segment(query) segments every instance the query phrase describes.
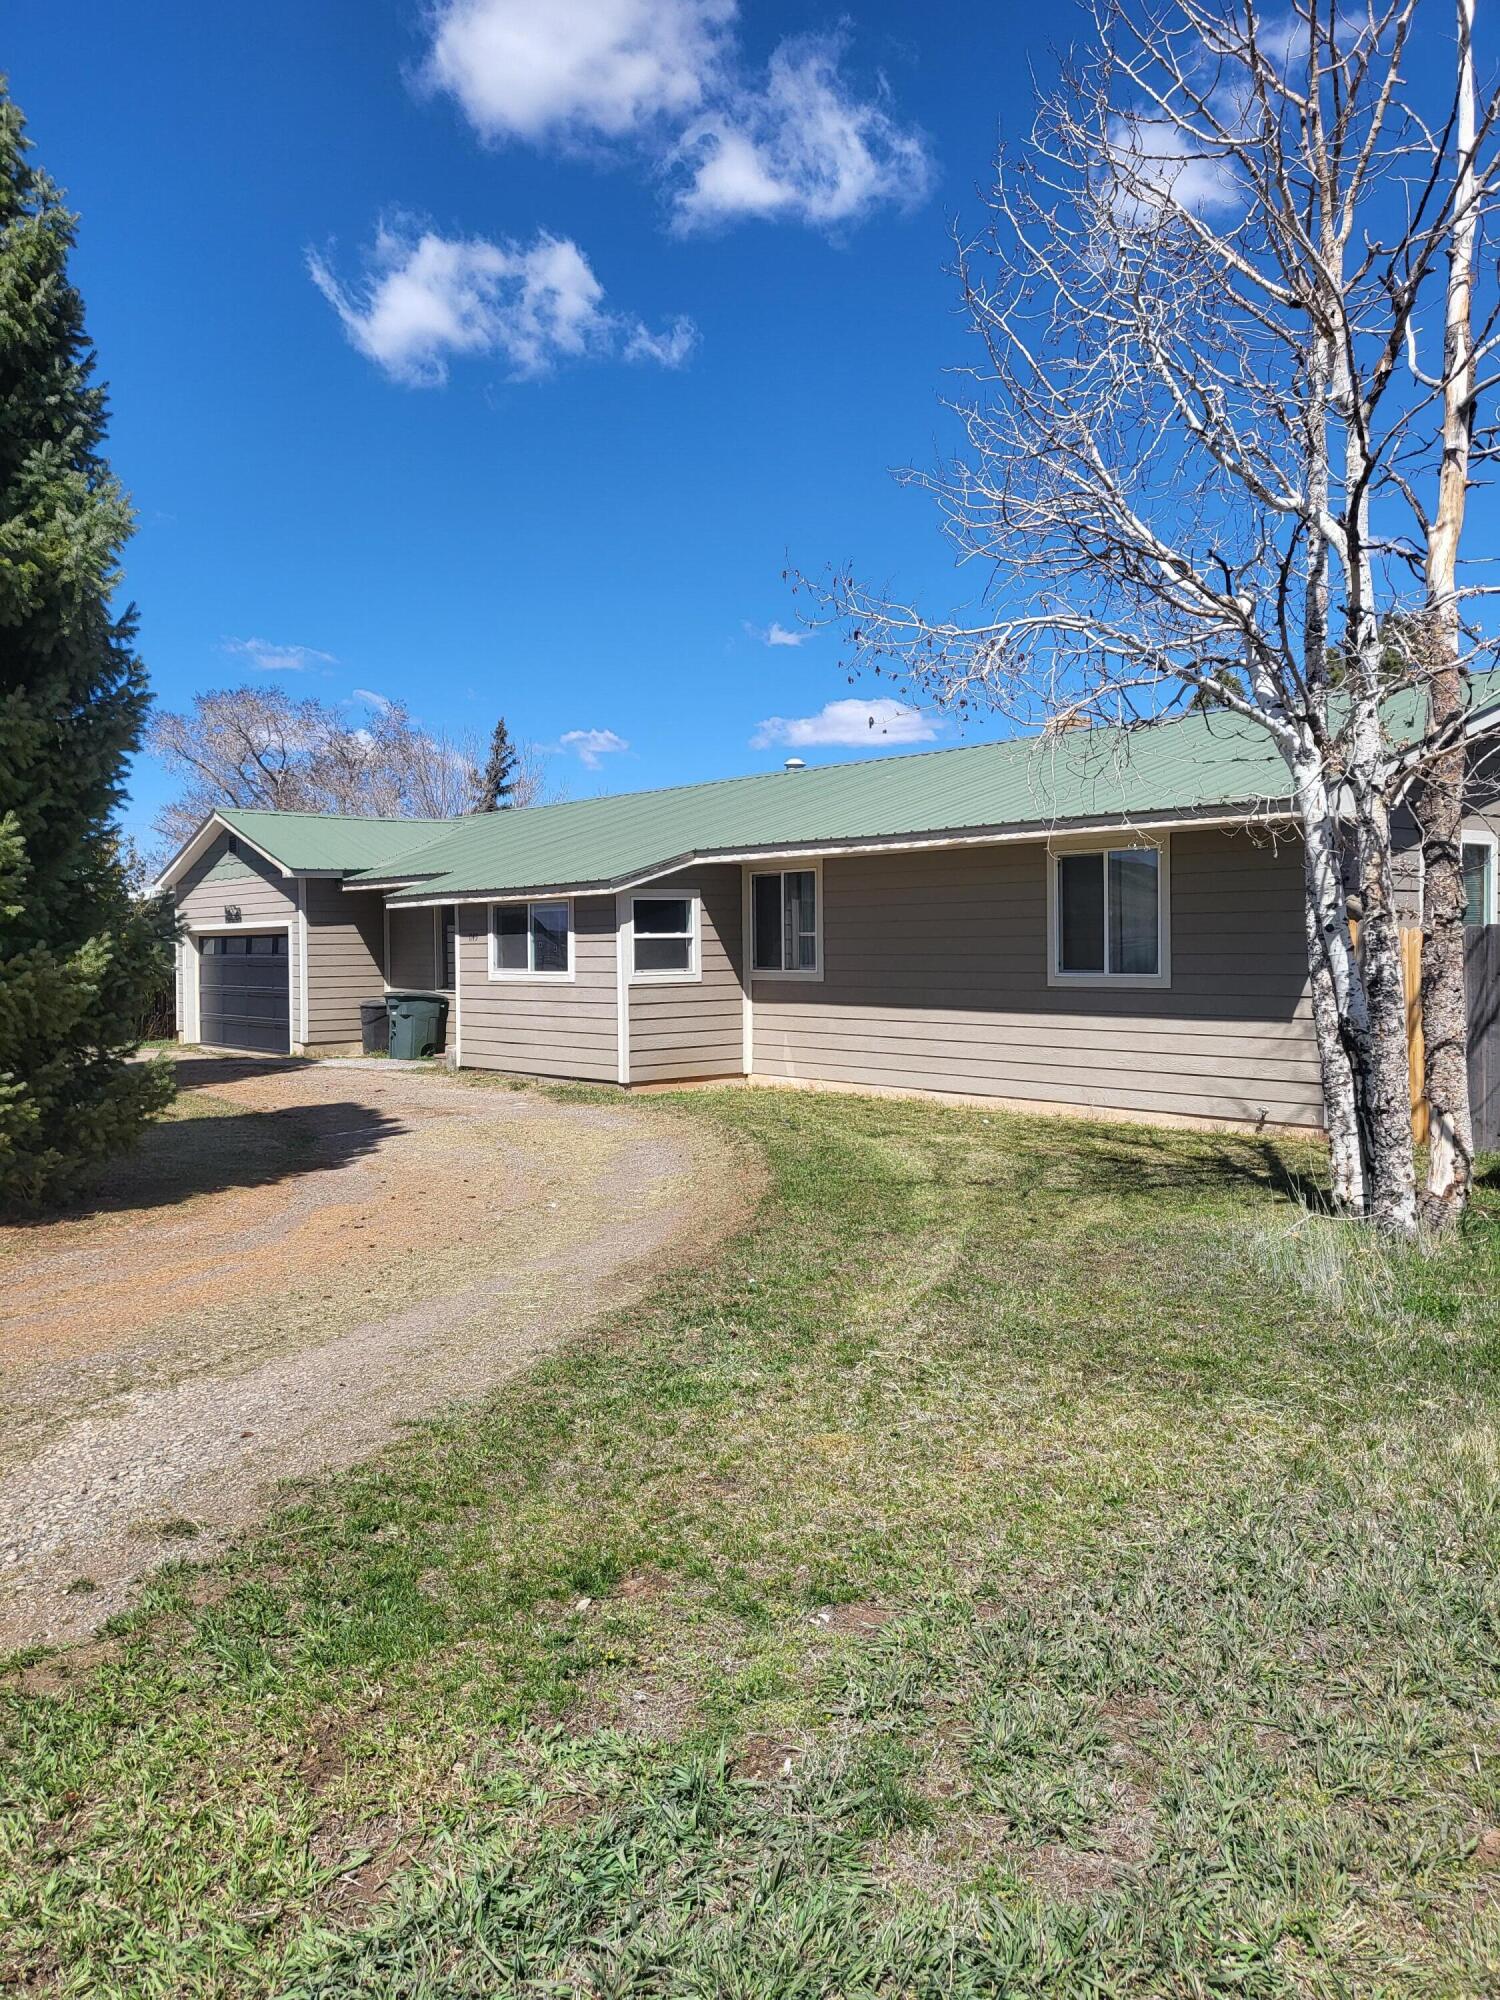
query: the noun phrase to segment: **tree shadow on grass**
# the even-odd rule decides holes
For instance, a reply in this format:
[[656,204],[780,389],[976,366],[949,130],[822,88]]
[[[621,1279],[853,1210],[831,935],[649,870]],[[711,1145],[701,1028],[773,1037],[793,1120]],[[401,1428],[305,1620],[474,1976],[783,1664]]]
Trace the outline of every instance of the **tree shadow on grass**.
[[262,1187],[355,1165],[409,1128],[387,1111],[349,1100],[282,1107],[272,1110],[216,1110],[166,1120],[148,1129],[132,1151],[109,1164],[67,1204],[16,1223],[20,1232],[133,1210],[142,1214],[230,1190]]
[[[1119,1125],[1080,1125],[1065,1128],[1060,1120],[1055,1135],[1038,1125],[1026,1176],[1039,1192],[1125,1198],[1162,1194],[1203,1198],[1238,1192],[1266,1194],[1316,1214],[1332,1213],[1317,1137],[1285,1139],[1264,1135]],[[1013,1179],[1009,1166],[992,1176],[981,1172],[964,1177],[975,1183]]]

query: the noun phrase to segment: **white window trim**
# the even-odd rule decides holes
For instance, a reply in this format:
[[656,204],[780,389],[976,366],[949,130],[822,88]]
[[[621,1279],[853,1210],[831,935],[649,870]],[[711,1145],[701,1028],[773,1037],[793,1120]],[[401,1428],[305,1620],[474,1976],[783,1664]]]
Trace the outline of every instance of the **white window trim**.
[[[1045,850],[1047,881],[1047,980],[1048,986],[1162,990],[1171,986],[1171,898],[1169,837],[1095,836],[1085,839],[1052,841]],[[1106,854],[1127,849],[1153,849],[1159,854],[1158,941],[1158,972],[1149,974],[1112,973],[1108,971],[1064,971],[1059,968],[1060,933],[1059,862],[1064,856],[1083,854]]]
[[[695,890],[670,891],[664,884],[659,892],[654,888],[628,897],[625,945],[629,984],[634,985],[651,985],[701,983],[701,893]],[[664,901],[686,901],[689,912],[689,965],[686,971],[640,971],[635,964],[635,907],[639,900]],[[658,933],[650,935],[678,938],[683,933]]]
[[629,928],[629,896],[619,892],[615,898],[615,961],[617,1060],[617,1081],[623,1088],[631,1082],[630,1005],[628,972]]
[[[300,876],[297,881],[297,923],[296,934],[298,958],[297,993],[298,1028],[294,1045],[305,1047],[309,1038],[310,1026],[309,959],[309,930],[307,914],[306,880]],[[288,951],[292,947],[289,936]]]
[[1488,907],[1482,918],[1483,925],[1491,925],[1497,922],[1497,900],[1500,896],[1500,839],[1492,829],[1484,825],[1461,828],[1460,853],[1464,846],[1486,846],[1491,854],[1488,872]]
[[[576,977],[576,945],[575,898],[566,896],[541,896],[530,898],[503,898],[490,901],[487,911],[486,944],[488,979],[493,982],[534,985],[545,988],[574,982]],[[526,909],[549,904],[564,904],[568,911],[568,964],[565,972],[537,972],[533,970],[503,969],[496,962],[495,912],[504,907],[521,907]],[[528,917],[528,957],[531,948]]]
[[[747,933],[749,942],[748,961],[751,981],[820,982],[824,979],[824,892],[822,863],[810,857],[806,861],[788,861],[777,867],[750,865],[746,877],[746,893],[748,900]],[[811,872],[815,879],[815,967],[775,970],[757,968],[753,965],[754,945],[754,883],[758,876]],[[783,889],[783,925],[784,921],[784,893]]]

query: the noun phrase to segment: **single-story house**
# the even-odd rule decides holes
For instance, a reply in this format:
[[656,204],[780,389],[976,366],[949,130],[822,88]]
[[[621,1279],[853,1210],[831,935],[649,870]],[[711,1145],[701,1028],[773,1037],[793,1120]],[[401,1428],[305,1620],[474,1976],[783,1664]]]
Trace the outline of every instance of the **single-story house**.
[[[424,823],[224,809],[211,815],[162,873],[181,910],[177,1016],[184,1041],[265,1052],[330,1049],[358,1038],[360,1003],[395,989],[448,996],[448,1059],[462,1066],[636,1086],[708,1077],[898,1090],[1193,1121],[1315,1126],[1322,1116],[1303,934],[1300,838],[1281,763],[1263,732],[1223,712],[1197,712],[1128,731],[1081,730]],[[1500,783],[1484,773],[1491,737],[1475,728],[1473,810],[1465,826],[1473,922],[1495,923]],[[1399,883],[1407,922],[1420,921],[1420,843],[1405,819]],[[1486,676],[1484,724],[1500,726],[1500,677]]]

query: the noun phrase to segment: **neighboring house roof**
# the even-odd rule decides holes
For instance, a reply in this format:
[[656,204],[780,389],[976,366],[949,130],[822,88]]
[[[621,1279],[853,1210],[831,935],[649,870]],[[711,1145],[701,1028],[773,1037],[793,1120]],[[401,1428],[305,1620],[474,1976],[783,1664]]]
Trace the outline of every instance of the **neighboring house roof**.
[[375,867],[397,868],[417,851],[462,822],[456,820],[378,818],[221,807],[214,811],[162,870],[157,886],[166,886],[203,852],[206,844],[224,829],[244,839],[248,844],[287,873],[343,873]]
[[[904,841],[938,840],[1102,824],[1290,810],[1286,766],[1264,728],[1223,711],[1213,710],[1123,729],[1092,729],[508,811],[466,818],[397,864],[373,865],[348,886],[389,883],[391,904],[530,892],[620,888],[694,861]],[[1411,732],[1415,701],[1392,705],[1387,721],[1394,735]],[[1500,693],[1500,673],[1475,677],[1475,693]]]

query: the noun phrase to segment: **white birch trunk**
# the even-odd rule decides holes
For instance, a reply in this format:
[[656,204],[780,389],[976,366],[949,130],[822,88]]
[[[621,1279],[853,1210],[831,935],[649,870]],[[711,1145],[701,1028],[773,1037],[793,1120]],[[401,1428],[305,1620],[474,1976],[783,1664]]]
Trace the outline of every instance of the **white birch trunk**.
[[1304,906],[1311,992],[1329,1146],[1333,1203],[1338,1213],[1361,1218],[1369,1213],[1370,1192],[1355,1074],[1345,1022],[1363,1004],[1348,923],[1342,875],[1339,825],[1319,756],[1309,749],[1293,760],[1293,783],[1304,831]]
[[[1461,835],[1467,758],[1461,742],[1429,765],[1414,791],[1413,805],[1423,834],[1424,890],[1421,990],[1425,1049],[1424,1082],[1429,1108],[1429,1152],[1424,1209],[1429,1222],[1441,1228],[1459,1221],[1467,1205],[1472,1175],[1473,1136],[1467,1072],[1468,1026]],[[1475,373],[1472,329],[1474,264],[1478,214],[1475,164],[1476,100],[1472,38],[1475,0],[1457,0],[1458,84],[1456,115],[1457,169],[1446,300],[1442,387],[1443,430],[1437,506],[1427,546],[1425,642],[1432,654],[1430,725],[1455,723],[1464,706],[1457,566],[1466,510]]]

